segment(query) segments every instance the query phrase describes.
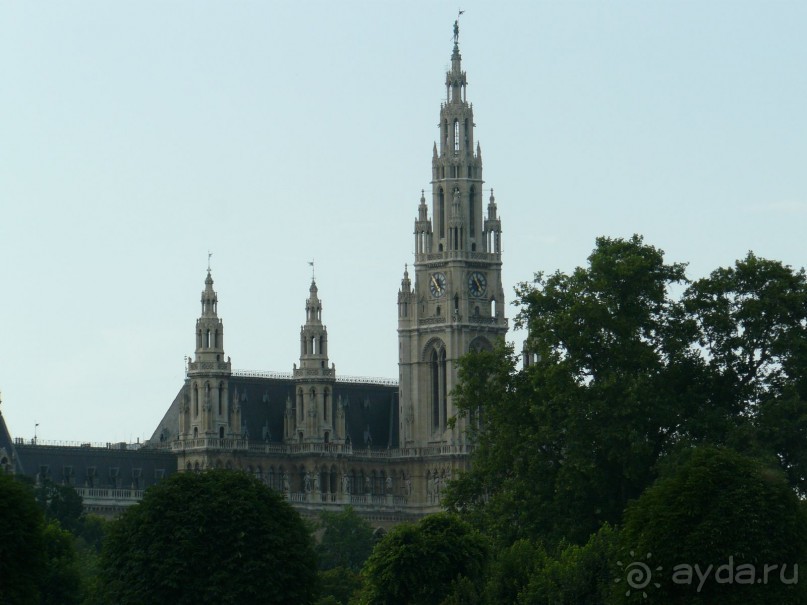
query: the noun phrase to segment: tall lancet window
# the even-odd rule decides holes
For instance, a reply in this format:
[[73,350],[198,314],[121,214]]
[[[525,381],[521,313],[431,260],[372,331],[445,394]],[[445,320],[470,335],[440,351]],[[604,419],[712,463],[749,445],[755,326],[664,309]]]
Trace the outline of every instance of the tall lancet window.
[[437,350],[433,350],[430,357],[430,368],[432,408],[432,425],[435,430],[439,427],[440,419],[440,382],[438,356]]
[[460,132],[459,123],[458,119],[454,119],[454,153],[457,154],[460,148]]
[[445,198],[443,189],[441,187],[438,192],[438,218],[437,216],[438,223],[439,237],[444,239],[445,235]]
[[469,192],[468,202],[469,222],[469,236],[473,238],[475,235],[475,224],[474,205],[474,201],[475,193],[474,186],[472,185]]

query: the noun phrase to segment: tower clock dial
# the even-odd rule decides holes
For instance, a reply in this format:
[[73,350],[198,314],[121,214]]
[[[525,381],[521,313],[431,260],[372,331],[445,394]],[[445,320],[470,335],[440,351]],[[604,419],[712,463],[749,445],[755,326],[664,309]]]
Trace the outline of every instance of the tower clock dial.
[[432,295],[436,298],[442,297],[446,289],[446,278],[444,274],[440,272],[430,274],[429,279],[429,287]]
[[481,297],[486,293],[487,285],[487,280],[484,274],[480,272],[474,272],[469,275],[468,282],[469,293],[475,297]]

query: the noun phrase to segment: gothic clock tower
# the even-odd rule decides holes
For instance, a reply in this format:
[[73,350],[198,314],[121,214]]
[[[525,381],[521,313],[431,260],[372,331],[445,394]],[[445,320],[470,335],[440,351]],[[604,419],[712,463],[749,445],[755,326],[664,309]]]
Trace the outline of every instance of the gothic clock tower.
[[472,349],[492,348],[494,341],[504,338],[508,328],[504,312],[504,296],[501,278],[501,226],[492,189],[487,207],[487,215],[483,215],[483,189],[481,147],[474,140],[473,106],[466,100],[467,74],[462,70],[458,41],[458,25],[455,21],[451,67],[446,76],[446,98],[440,107],[439,146],[435,143],[432,158],[431,219],[424,191],[421,196],[415,227],[414,288],[406,268],[398,297],[399,316],[400,447],[420,447],[432,445],[458,445],[464,442],[464,424],[460,422],[452,429],[447,422],[455,413],[451,393],[457,381],[456,361]]

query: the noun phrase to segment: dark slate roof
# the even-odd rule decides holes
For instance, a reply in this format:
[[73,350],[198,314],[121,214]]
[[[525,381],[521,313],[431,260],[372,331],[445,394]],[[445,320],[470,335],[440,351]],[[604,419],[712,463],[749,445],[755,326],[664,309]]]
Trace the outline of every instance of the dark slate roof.
[[177,470],[176,456],[168,450],[158,450],[135,445],[119,444],[108,444],[104,446],[80,446],[44,445],[16,442],[15,447],[24,474],[35,478],[48,479],[56,483],[85,487],[132,489],[145,489]]
[[[345,406],[347,436],[354,447],[384,449],[398,446],[398,386],[391,382],[350,379],[336,382],[333,391],[334,402],[340,399]],[[260,440],[276,443],[283,442],[283,420],[287,399],[294,397],[295,384],[292,378],[255,375],[233,375],[229,381],[229,401],[237,393],[241,404],[242,424],[245,434],[251,441]],[[179,403],[183,385],[151,438],[151,444],[174,440],[177,436],[179,424]]]

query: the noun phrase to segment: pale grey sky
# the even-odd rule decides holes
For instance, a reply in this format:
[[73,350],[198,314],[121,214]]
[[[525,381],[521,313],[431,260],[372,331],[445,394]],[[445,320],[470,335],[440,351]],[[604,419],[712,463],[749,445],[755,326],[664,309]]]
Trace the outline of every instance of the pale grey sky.
[[[35,2],[6,0],[0,4],[0,358],[1,409],[14,436],[40,439],[99,442],[141,439],[150,435],[183,382],[184,356],[191,353],[209,249],[225,328],[225,348],[237,369],[289,371],[296,358],[313,257],[330,337],[329,353],[340,374],[397,377],[396,297],[404,264],[413,262],[413,225],[421,189],[429,189],[430,167],[457,5],[443,2],[304,2],[117,1]],[[805,263],[807,208],[807,2],[586,2],[462,3],[460,44],[483,155],[486,187],[494,187],[503,222],[504,274],[507,289],[538,271],[569,270],[585,262],[597,236],[642,234],[675,261],[689,261],[693,279],[745,255],[748,250],[799,267]]]

